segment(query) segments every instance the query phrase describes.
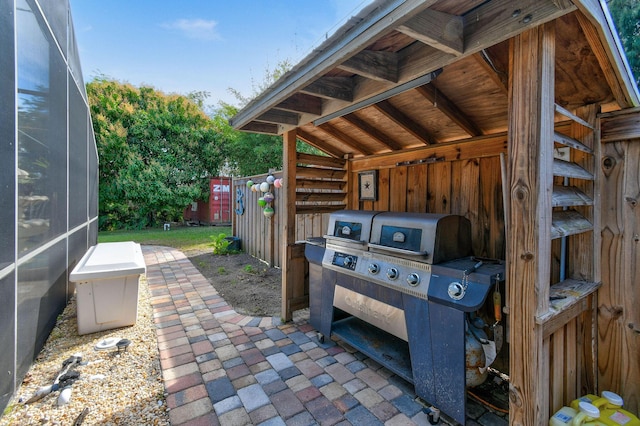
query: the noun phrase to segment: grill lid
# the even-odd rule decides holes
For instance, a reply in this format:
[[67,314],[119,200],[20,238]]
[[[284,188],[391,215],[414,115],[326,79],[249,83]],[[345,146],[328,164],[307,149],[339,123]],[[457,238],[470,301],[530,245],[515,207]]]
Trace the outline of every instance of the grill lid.
[[373,219],[369,249],[373,251],[385,251],[397,255],[408,257],[420,257],[422,261],[437,263],[471,255],[471,231],[470,222],[462,216],[441,214],[384,212],[376,215]]
[[354,242],[364,244],[369,242],[373,217],[380,212],[373,211],[341,210],[331,214],[329,219],[328,234],[325,238],[340,242]]

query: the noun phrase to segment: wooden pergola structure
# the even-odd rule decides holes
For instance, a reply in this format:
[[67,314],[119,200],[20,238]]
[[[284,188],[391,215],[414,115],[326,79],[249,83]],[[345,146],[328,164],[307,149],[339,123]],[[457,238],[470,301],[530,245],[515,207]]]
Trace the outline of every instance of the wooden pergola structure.
[[[637,276],[639,212],[635,208],[640,188],[640,124],[639,95],[603,0],[375,0],[231,120],[231,125],[242,131],[284,135],[284,210],[279,213],[283,231],[279,239],[283,272],[283,318],[291,319],[293,295],[302,284],[296,277],[296,216],[340,209],[411,211],[462,214],[472,221],[474,254],[507,260],[506,314],[509,333],[510,425],[546,424],[553,412],[582,394],[609,389],[623,395],[627,409],[637,412],[640,407],[640,281]],[[360,200],[358,184],[359,173],[376,171],[377,199]],[[296,153],[297,138],[328,154],[324,157]],[[573,295],[566,304],[551,303],[550,295],[570,291]]]

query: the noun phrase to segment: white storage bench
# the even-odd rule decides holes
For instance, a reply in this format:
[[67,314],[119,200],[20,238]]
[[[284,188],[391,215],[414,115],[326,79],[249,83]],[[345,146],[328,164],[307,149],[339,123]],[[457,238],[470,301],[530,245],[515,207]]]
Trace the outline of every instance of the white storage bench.
[[91,247],[70,274],[70,281],[76,283],[78,333],[81,335],[135,324],[137,319],[138,291],[140,276],[146,273],[146,266],[140,245],[133,242],[119,242],[115,243],[101,243]]

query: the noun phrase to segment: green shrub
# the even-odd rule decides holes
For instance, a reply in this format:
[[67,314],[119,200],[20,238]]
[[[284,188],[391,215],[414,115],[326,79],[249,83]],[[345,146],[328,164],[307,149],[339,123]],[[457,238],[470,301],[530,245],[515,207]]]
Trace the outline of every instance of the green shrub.
[[228,248],[230,242],[226,240],[226,236],[223,232],[210,238],[213,240],[212,246],[213,248],[213,254],[220,255],[229,253]]

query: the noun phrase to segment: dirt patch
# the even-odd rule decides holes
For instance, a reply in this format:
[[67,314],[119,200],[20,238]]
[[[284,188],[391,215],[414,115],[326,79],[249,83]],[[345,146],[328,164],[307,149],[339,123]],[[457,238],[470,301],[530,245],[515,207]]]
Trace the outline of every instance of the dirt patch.
[[192,263],[209,281],[222,297],[239,313],[251,316],[281,316],[281,270],[273,267],[258,259],[245,253],[222,255],[214,255],[211,251],[203,252],[197,252],[185,253]]

